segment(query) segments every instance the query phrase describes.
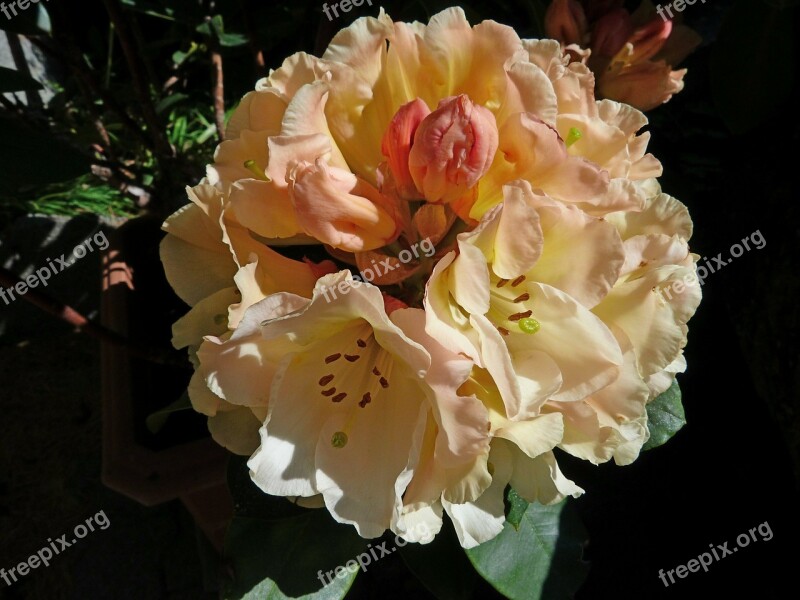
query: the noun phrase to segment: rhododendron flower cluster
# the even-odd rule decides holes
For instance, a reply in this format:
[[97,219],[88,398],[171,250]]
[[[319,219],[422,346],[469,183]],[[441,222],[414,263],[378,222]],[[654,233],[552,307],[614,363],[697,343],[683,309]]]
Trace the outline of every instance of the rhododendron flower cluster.
[[[693,227],[685,206],[659,189],[660,162],[647,151],[646,117],[632,106],[595,98],[593,72],[565,54],[557,40],[521,40],[513,29],[489,20],[471,27],[459,8],[437,13],[428,24],[394,22],[386,15],[359,19],[336,35],[320,59],[302,52],[289,57],[241,101],[203,181],[187,191],[191,202],[168,219],[161,254],[169,281],[191,310],[174,325],[174,345],[188,349],[195,371],[189,387],[193,408],[207,416],[212,437],[233,452],[250,456],[251,479],[265,492],[324,507],[341,523],[352,524],[363,537],[378,537],[388,529],[411,541],[429,542],[448,513],[463,546],[469,548],[497,536],[504,524],[504,489],[510,484],[524,500],[549,504],[584,492],[560,470],[554,448],[592,463],[635,461],[648,436],[646,406],[683,370],[688,321],[700,301],[699,285],[668,296],[659,292],[695,270],[688,246]],[[321,262],[292,260],[283,248],[314,244],[330,256]],[[398,254],[427,239],[432,251],[401,261]],[[369,283],[352,275],[380,262],[387,265]]]

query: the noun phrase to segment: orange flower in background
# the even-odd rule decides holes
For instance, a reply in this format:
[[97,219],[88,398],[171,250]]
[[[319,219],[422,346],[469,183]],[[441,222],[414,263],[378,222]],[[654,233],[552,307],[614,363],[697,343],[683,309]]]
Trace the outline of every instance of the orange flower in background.
[[546,13],[545,26],[547,35],[559,41],[576,60],[586,63],[596,76],[598,96],[629,104],[641,110],[650,110],[666,102],[683,88],[686,69],[677,70],[673,69],[700,44],[701,38],[690,28],[659,16],[651,3],[643,2],[633,14],[623,8],[623,0],[553,0]]

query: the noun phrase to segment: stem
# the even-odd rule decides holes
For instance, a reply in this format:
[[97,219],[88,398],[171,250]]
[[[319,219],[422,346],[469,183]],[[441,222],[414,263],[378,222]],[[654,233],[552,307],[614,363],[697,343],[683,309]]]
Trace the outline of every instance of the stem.
[[224,89],[224,81],[223,60],[219,50],[216,46],[211,53],[211,58],[214,71],[214,84],[212,93],[214,100],[215,123],[220,143],[225,140],[225,112]]

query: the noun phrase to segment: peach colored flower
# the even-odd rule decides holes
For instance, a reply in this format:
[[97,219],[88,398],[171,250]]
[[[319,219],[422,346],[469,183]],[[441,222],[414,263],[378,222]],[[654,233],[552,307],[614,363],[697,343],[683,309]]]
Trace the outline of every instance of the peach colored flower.
[[[635,460],[649,435],[646,405],[684,370],[688,323],[700,300],[699,285],[663,294],[695,271],[688,243],[693,229],[686,208],[658,188],[661,165],[647,150],[646,116],[630,105],[595,97],[595,68],[601,85],[624,87],[666,54],[676,30],[627,15],[614,0],[587,5],[556,0],[547,22],[570,47],[553,40],[521,40],[513,30],[490,20],[471,26],[460,8],[433,15],[428,24],[393,22],[386,14],[360,19],[338,33],[320,58],[301,52],[289,57],[240,102],[203,181],[189,191],[191,203],[168,219],[161,250],[167,278],[191,310],[174,325],[174,345],[187,348],[195,372],[188,389],[194,408],[208,417],[212,437],[231,451],[250,456],[251,477],[264,492],[325,507],[338,522],[351,524],[365,537],[379,537],[387,528],[411,541],[429,543],[449,514],[462,546],[470,548],[497,535],[504,524],[503,492],[510,483],[525,500],[552,503],[584,492],[560,472],[553,448],[595,464],[613,460],[622,466]],[[302,246],[323,262],[289,260],[281,247]],[[653,83],[651,101],[664,93]]]

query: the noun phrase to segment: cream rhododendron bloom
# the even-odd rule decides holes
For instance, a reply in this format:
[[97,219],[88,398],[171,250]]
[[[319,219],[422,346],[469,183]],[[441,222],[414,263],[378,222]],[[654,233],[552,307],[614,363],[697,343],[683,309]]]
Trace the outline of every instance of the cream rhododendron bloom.
[[553,504],[584,491],[558,467],[559,452],[595,463],[632,463],[649,437],[647,407],[686,367],[687,323],[700,301],[699,285],[673,286],[694,274],[695,257],[687,247],[693,226],[684,205],[659,190],[660,162],[647,151],[646,117],[630,105],[595,98],[595,75],[552,40],[521,40],[512,29],[490,20],[471,26],[459,8],[437,13],[428,24],[394,22],[382,10],[378,18],[361,18],[337,34],[321,57],[293,54],[241,100],[202,182],[189,190],[190,203],[166,221],[162,257],[170,284],[191,309],[174,326],[174,345],[188,350],[195,372],[188,390],[195,409],[208,416],[211,436],[231,451],[248,456],[252,482],[266,493],[321,507],[369,539],[390,530],[412,542],[429,543],[449,515],[462,546],[470,549],[504,530],[504,493],[509,484],[526,501]]

